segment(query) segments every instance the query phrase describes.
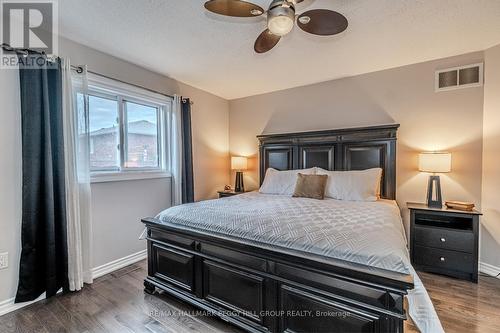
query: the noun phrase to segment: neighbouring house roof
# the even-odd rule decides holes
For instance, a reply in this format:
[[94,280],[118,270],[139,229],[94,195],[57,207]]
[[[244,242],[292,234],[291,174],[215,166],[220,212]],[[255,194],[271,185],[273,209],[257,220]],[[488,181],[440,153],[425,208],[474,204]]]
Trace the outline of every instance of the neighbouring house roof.
[[[157,136],[157,128],[156,124],[149,122],[145,120],[140,120],[142,121],[137,121],[128,123],[128,134],[135,134],[153,136]],[[117,125],[112,127],[103,128],[90,132],[90,136],[94,137],[97,136],[115,133],[117,129]]]

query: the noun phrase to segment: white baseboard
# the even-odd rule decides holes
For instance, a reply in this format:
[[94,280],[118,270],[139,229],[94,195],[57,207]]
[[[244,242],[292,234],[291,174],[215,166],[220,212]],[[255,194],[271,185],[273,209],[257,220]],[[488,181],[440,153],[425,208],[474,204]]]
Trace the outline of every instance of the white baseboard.
[[145,249],[138,252],[116,260],[94,268],[92,270],[92,278],[94,279],[130,265],[147,258],[147,250]]
[[[147,258],[147,250],[143,250],[138,252],[100,266],[96,267],[92,269],[92,275],[93,279],[94,279],[112,272]],[[45,293],[33,301],[21,303],[14,303],[15,298],[11,298],[0,302],[0,316],[1,316],[29,305],[46,298],[46,294]],[[61,290],[57,292],[61,292]]]
[[488,275],[496,277],[500,279],[500,276],[498,275],[500,272],[500,267],[495,267],[497,266],[492,265],[482,262],[479,263],[479,268],[480,272],[481,272]]
[[27,306],[44,299],[46,298],[46,294],[44,293],[39,297],[33,301],[21,303],[14,303],[15,299],[16,298],[11,298],[4,301],[0,302],[0,316],[16,310],[21,308]]

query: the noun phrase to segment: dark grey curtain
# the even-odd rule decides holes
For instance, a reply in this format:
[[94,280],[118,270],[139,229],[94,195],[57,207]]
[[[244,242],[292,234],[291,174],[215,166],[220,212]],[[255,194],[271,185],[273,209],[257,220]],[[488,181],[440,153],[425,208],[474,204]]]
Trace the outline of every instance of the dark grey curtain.
[[62,106],[62,81],[60,60],[48,63],[44,56],[30,53],[27,57],[20,56],[19,60],[27,66],[19,66],[20,82],[22,125],[22,248],[16,303],[34,300],[44,292],[49,297],[55,295],[60,288],[68,291],[67,266],[64,160]]
[[182,186],[182,203],[189,203],[194,202],[194,190],[193,169],[192,146],[191,114],[191,104],[189,98],[182,98],[182,104],[181,102],[182,112],[182,129],[183,151]]

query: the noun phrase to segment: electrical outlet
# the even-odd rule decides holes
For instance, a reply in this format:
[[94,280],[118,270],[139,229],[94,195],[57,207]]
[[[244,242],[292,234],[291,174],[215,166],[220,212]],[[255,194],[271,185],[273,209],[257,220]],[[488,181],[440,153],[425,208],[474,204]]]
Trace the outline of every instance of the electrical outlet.
[[5,253],[0,253],[0,270],[3,269],[8,268],[8,254],[7,252]]

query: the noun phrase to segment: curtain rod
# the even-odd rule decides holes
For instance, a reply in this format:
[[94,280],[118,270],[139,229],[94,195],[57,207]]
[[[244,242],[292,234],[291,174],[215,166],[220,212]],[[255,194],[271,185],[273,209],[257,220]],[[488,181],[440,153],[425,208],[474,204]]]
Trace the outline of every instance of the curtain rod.
[[[151,92],[165,96],[170,98],[174,98],[174,96],[164,93],[148,88],[135,84],[127,82],[99,73],[93,71],[87,70],[87,72],[96,75],[112,80],[125,84],[127,84]],[[42,55],[47,55],[43,52],[37,51],[37,50],[21,48],[14,48],[7,44],[2,42],[1,47],[2,49],[7,52],[19,53],[25,55],[29,54],[30,52]],[[76,66],[72,65],[71,67],[78,73],[83,73],[83,66]],[[187,98],[182,98],[182,102],[186,102]],[[190,101],[190,104],[193,105],[193,101]]]
[[[106,78],[112,80],[125,84],[133,86],[137,88],[143,89],[147,91],[165,96],[171,98],[175,98],[173,97],[175,96],[164,93],[139,85],[131,83],[102,74],[87,69],[87,72],[92,74]],[[77,66],[71,65],[72,69],[74,69],[78,73],[82,73],[83,71],[83,67],[81,66]],[[186,103],[187,99],[188,98],[181,97],[182,102]],[[194,105],[194,102],[190,100],[190,105]]]
[[[122,80],[99,73],[92,71],[87,69],[87,72],[92,74],[112,80],[125,84],[133,86],[147,91],[165,96],[170,98],[174,98],[174,96],[164,93],[132,83],[126,82]],[[72,69],[74,69],[77,73],[81,74],[84,70],[82,66],[79,66],[71,65]],[[184,97],[183,100],[185,100]]]

